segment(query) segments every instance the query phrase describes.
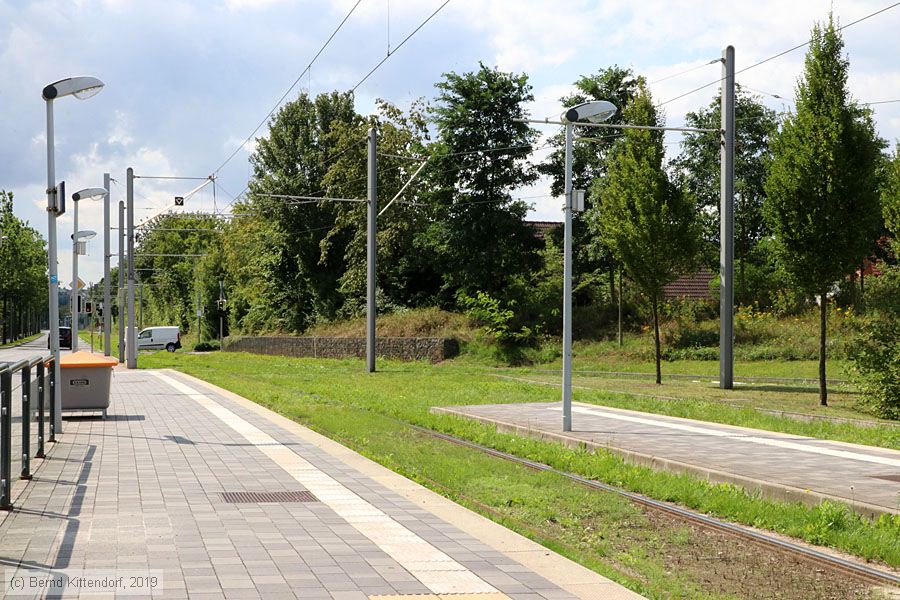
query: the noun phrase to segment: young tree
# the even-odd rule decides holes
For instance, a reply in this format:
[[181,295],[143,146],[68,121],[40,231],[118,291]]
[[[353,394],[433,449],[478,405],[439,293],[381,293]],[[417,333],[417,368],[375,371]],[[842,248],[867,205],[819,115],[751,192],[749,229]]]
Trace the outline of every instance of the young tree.
[[[652,305],[657,384],[661,383],[661,355],[659,325],[659,304],[663,286],[691,269],[698,249],[700,232],[694,199],[671,182],[664,169],[663,132],[658,130],[625,130],[624,137],[612,148],[606,175],[594,182],[594,194],[603,199],[598,211],[591,216],[618,261],[622,263],[632,279],[650,299]],[[639,93],[623,112],[626,123],[646,125],[661,125],[664,121],[657,111],[645,86],[641,84]]]
[[433,208],[433,222],[426,233],[428,245],[438,258],[437,271],[443,274],[442,301],[451,304],[457,290],[495,294],[502,292],[514,277],[528,273],[538,266],[538,240],[524,221],[529,206],[511,198],[511,191],[535,181],[536,174],[526,161],[538,134],[532,127],[514,120],[526,116],[523,104],[534,99],[526,75],[507,73],[481,65],[477,71],[460,74],[449,72],[436,86],[439,92],[432,113],[438,139],[430,148],[433,155],[425,185],[431,187],[429,202]]
[[[745,290],[745,265],[750,260],[759,241],[769,235],[762,212],[765,195],[766,161],[770,159],[769,139],[777,130],[777,118],[774,112],[759,102],[758,98],[742,91],[739,86],[736,95],[735,112],[737,123],[735,146],[735,253],[738,260],[738,291]],[[703,223],[704,259],[711,264],[718,264],[719,248],[720,160],[721,139],[717,132],[709,133],[687,133],[682,138],[680,155],[673,161],[681,183],[689,193],[695,196]],[[690,127],[719,129],[721,125],[720,100],[718,95],[708,106],[686,115],[686,125]]]
[[847,89],[848,61],[843,54],[843,41],[830,15],[827,24],[814,26],[803,73],[797,84],[796,113],[786,117],[781,132],[772,140],[773,157],[765,187],[767,195],[763,213],[776,241],[776,258],[800,290],[820,297],[819,382],[821,406],[827,405],[826,368],[826,328],[829,293],[834,283],[853,270],[872,249],[881,214],[877,189],[877,172],[882,144],[876,134],[870,113],[851,100]]
[[[591,183],[605,173],[608,155],[619,135],[616,130],[599,130],[592,128],[575,126],[575,135],[596,138],[590,142],[575,144],[573,148],[572,188],[586,190],[585,206],[587,212],[573,214],[573,249],[576,257],[573,263],[573,276],[575,280],[575,301],[583,300],[595,301],[597,292],[604,291],[595,283],[605,279],[609,287],[609,300],[612,301],[615,295],[613,274],[616,266],[602,237],[589,227],[590,219],[585,217],[602,199],[593,197]],[[575,92],[560,99],[560,107],[570,107],[587,101],[598,100],[608,100],[621,109],[633,99],[644,79],[634,74],[632,70],[614,65],[591,75],[582,76],[574,84]],[[539,171],[551,178],[551,192],[559,197],[564,193],[565,141],[563,127],[548,140],[554,149],[545,162],[537,166]],[[617,125],[624,120],[620,110],[606,122]],[[561,230],[554,241],[562,243]],[[592,290],[594,294],[583,293]]]

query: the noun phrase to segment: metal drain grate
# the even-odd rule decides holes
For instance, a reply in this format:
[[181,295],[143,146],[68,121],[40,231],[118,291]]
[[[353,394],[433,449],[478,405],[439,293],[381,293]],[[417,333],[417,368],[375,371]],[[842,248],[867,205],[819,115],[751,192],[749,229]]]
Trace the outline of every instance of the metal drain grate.
[[900,474],[892,474],[890,475],[876,475],[871,477],[889,481],[896,482],[900,483]]
[[296,491],[264,492],[232,491],[234,492],[221,492],[220,495],[225,503],[284,503],[307,502],[319,502],[319,499],[314,496],[310,491]]

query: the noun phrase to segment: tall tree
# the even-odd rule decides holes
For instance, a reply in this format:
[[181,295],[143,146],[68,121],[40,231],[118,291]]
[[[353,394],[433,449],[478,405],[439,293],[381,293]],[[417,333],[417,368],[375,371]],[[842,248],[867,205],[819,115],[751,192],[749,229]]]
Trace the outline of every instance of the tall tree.
[[[269,124],[268,136],[257,140],[257,147],[250,160],[254,174],[249,184],[249,207],[271,221],[274,226],[270,240],[266,268],[276,284],[267,288],[276,295],[268,299],[272,319],[281,330],[301,331],[317,319],[334,317],[342,302],[338,281],[345,270],[343,250],[323,254],[321,244],[334,225],[339,209],[334,203],[299,203],[270,195],[325,196],[329,193],[324,181],[330,163],[345,152],[365,152],[364,139],[345,140],[351,145],[345,146],[331,130],[339,123],[358,125],[364,119],[355,112],[353,93],[332,92],[312,98],[303,93],[295,100],[283,106]],[[345,231],[341,240],[332,235],[332,244],[341,248],[349,242],[350,233]]]
[[[596,303],[597,282],[607,275],[610,288],[609,299],[613,296],[613,284],[612,273],[615,267],[608,247],[598,232],[591,229],[582,213],[576,213],[573,217],[573,246],[575,257],[573,264],[573,276],[575,280],[575,301]],[[644,79],[634,74],[632,70],[614,65],[591,75],[582,76],[574,83],[575,91],[560,99],[560,106],[566,108],[588,101],[597,100],[610,101],[621,109],[608,121],[611,125],[623,123],[622,108],[632,101]],[[605,174],[608,154],[620,135],[619,131],[575,126],[576,136],[592,137],[593,141],[575,144],[573,148],[573,189],[586,189],[585,208],[589,211],[603,199],[593,197],[591,182]],[[559,197],[564,193],[565,141],[563,128],[548,140],[554,149],[545,162],[537,166],[539,172],[551,178],[551,192]],[[561,232],[556,232],[556,244],[562,245]],[[588,290],[593,290],[596,294],[588,294]]]
[[[765,198],[766,163],[770,158],[769,138],[777,131],[777,118],[775,112],[761,104],[758,98],[745,92],[738,87],[735,106],[736,126],[735,153],[735,252],[738,263],[738,293],[746,289],[744,274],[747,261],[753,260],[753,253],[759,241],[769,235],[761,209]],[[704,249],[703,258],[711,265],[718,264],[720,188],[720,134],[714,133],[686,133],[682,138],[680,154],[673,163],[683,186],[696,197],[703,224]],[[687,114],[686,123],[688,127],[719,129],[721,125],[720,97],[716,96],[707,107]]]
[[[393,307],[414,307],[433,302],[441,284],[440,275],[433,270],[433,256],[419,243],[421,234],[428,227],[427,212],[423,204],[424,191],[421,173],[377,220],[377,266],[376,280],[380,311],[389,310]],[[383,210],[422,165],[428,136],[427,118],[422,101],[415,101],[407,112],[383,100],[377,100],[376,112],[371,121],[357,125],[336,124],[334,132],[348,146],[355,140],[365,138],[369,126],[376,125],[378,133],[378,165],[377,172],[378,210]],[[340,279],[340,291],[344,299],[341,316],[352,316],[365,312],[367,213],[365,204],[342,203],[336,207],[338,214],[334,227],[322,243],[323,252],[343,252],[346,269]],[[363,144],[358,151],[345,153],[331,164],[324,180],[330,194],[348,198],[365,198],[367,193],[367,178],[359,176],[367,171],[367,149]],[[332,240],[347,234],[351,237],[346,245],[333,247]]]
[[829,294],[834,283],[852,271],[872,249],[881,214],[877,189],[877,170],[883,145],[876,134],[870,112],[851,100],[847,85],[849,63],[843,53],[843,41],[830,14],[827,23],[814,25],[804,68],[796,88],[796,113],[786,117],[781,132],[772,140],[773,157],[765,187],[767,195],[764,214],[775,239],[777,260],[800,290],[820,297],[819,392],[821,406],[827,405],[826,364],[826,330]]
[[457,290],[482,291],[492,294],[501,293],[512,278],[529,272],[538,266],[538,242],[533,232],[523,221],[529,206],[511,198],[513,189],[533,183],[537,176],[526,160],[538,133],[526,124],[514,120],[526,116],[523,104],[534,99],[525,74],[507,73],[481,65],[477,71],[460,74],[449,72],[436,86],[439,91],[432,114],[438,137],[430,149],[433,156],[426,182],[432,189],[427,200],[433,208],[432,222],[426,233],[428,245],[437,257],[437,271],[443,274],[442,296],[445,303],[451,304]]
[[16,217],[13,211],[13,193],[0,190],[0,303],[0,321],[2,325],[2,341],[19,338],[34,332],[38,325],[36,317],[44,312],[47,302],[47,258],[44,240],[39,233],[26,222]]
[[[663,286],[692,268],[698,248],[700,234],[695,201],[670,180],[664,168],[663,132],[659,130],[639,130],[629,129],[611,151],[606,175],[594,182],[594,193],[603,199],[597,210],[589,215],[603,235],[617,260],[624,265],[631,278],[651,301],[653,320],[657,384],[661,383],[661,354],[659,328],[659,305]],[[626,123],[644,125],[663,125],[663,119],[654,106],[649,93],[642,82],[638,95],[623,110]]]

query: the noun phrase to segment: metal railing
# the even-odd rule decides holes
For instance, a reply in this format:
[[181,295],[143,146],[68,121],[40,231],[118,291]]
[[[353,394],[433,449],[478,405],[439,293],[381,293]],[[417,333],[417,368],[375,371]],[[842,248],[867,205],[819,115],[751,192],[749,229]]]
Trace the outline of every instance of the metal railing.
[[[21,439],[21,457],[19,479],[30,480],[32,476],[31,469],[31,458],[45,458],[45,427],[49,424],[49,442],[55,442],[53,391],[55,385],[52,355],[38,356],[12,363],[0,363],[0,510],[9,510],[13,508],[11,500],[13,452],[13,439]],[[14,393],[21,389],[20,404],[14,402]],[[36,428],[36,447],[32,447],[32,428]],[[19,430],[14,433],[13,424],[17,419],[20,424]],[[14,388],[14,379],[21,381]],[[49,406],[49,420],[45,412]]]

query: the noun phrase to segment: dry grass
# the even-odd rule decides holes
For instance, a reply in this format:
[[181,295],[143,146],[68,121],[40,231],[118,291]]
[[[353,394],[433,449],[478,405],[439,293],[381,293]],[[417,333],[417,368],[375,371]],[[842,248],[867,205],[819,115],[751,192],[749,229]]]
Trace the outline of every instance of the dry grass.
[[[435,308],[424,308],[382,315],[378,317],[376,328],[378,337],[453,337],[461,341],[469,341],[474,338],[477,329],[465,315],[450,312]],[[309,336],[334,337],[365,337],[366,317],[361,317],[350,320],[321,323],[309,329],[304,335]]]

